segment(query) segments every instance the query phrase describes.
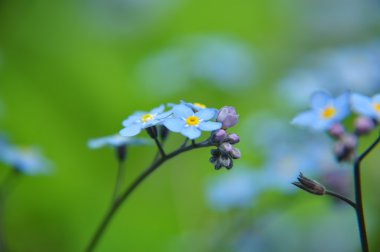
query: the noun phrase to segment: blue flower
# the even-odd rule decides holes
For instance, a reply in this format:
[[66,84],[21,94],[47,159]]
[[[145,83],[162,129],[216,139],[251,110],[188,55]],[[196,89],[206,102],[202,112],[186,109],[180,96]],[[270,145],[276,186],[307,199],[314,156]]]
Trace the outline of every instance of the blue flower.
[[6,147],[2,146],[0,153],[0,157],[1,161],[8,165],[12,167],[17,171],[24,174],[29,175],[33,175],[47,173],[51,165],[49,161],[43,157],[39,151],[33,148],[19,148],[12,146],[8,146]]
[[321,91],[316,91],[311,97],[311,110],[301,113],[292,120],[292,124],[308,127],[319,131],[328,130],[333,124],[338,122],[345,118],[350,113],[349,100],[349,95],[348,91],[334,99],[330,95],[326,93]]
[[191,108],[183,104],[179,104],[181,105],[174,106],[172,110],[174,118],[169,118],[164,121],[163,125],[173,132],[178,132],[190,139],[196,139],[201,135],[201,131],[213,131],[221,128],[222,124],[218,122],[208,121],[216,117],[216,110],[212,109],[203,109],[195,113],[193,111]]
[[377,120],[380,120],[380,94],[375,95],[371,98],[360,94],[354,93],[351,97],[351,102],[352,108],[356,113],[373,118]]
[[120,131],[120,135],[125,137],[129,137],[134,136],[140,133],[142,129],[143,129],[157,125],[161,123],[163,119],[171,115],[172,111],[164,112],[164,105],[160,105],[159,107],[155,108],[149,112],[143,112],[139,111],[130,116],[125,120],[122,123],[125,128]]
[[101,148],[106,146],[111,147],[118,148],[123,146],[138,145],[144,145],[149,143],[144,139],[134,138],[128,137],[124,137],[117,134],[116,135],[112,135],[104,137],[89,140],[88,145],[88,147],[92,149],[96,149]]

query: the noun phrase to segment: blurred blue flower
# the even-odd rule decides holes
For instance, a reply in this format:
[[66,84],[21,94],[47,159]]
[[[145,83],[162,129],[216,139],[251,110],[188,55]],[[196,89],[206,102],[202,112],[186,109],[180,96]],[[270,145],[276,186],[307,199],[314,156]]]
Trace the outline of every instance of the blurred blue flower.
[[347,92],[341,95],[334,99],[330,95],[326,93],[321,91],[316,91],[311,97],[311,110],[301,113],[292,120],[292,124],[308,127],[318,131],[328,130],[333,124],[338,122],[342,120],[349,115],[350,111],[349,104],[349,93]]
[[340,93],[347,90],[351,90],[368,94],[375,92],[380,88],[380,41],[373,41],[366,44],[352,46],[348,46],[334,49],[324,50],[309,56],[303,58],[298,66],[278,82],[278,95],[289,100],[290,105],[298,106],[306,104],[308,96],[315,90],[328,90],[334,93]]
[[134,136],[140,133],[142,129],[145,129],[156,125],[161,124],[163,119],[171,115],[171,111],[164,112],[165,108],[163,104],[158,107],[153,109],[149,112],[142,112],[140,111],[136,112],[130,116],[125,120],[122,123],[125,128],[120,131],[120,135],[125,137],[129,137]]
[[206,184],[206,199],[211,208],[223,211],[236,208],[243,208],[252,206],[255,198],[261,191],[262,187],[267,182],[261,179],[260,173],[252,169],[240,167],[236,167],[227,173],[225,173],[211,177]]
[[145,139],[128,137],[124,137],[117,134],[116,135],[112,135],[89,140],[88,145],[88,147],[92,149],[96,149],[104,147],[111,147],[118,148],[123,146],[140,145],[145,145],[150,143]]
[[178,132],[190,139],[195,139],[201,136],[201,131],[213,131],[221,128],[221,123],[208,121],[215,118],[216,114],[214,109],[203,109],[195,113],[194,113],[192,109],[186,105],[180,104],[181,105],[174,106],[172,110],[175,118],[169,118],[164,121],[164,126],[170,130],[174,132]]
[[41,155],[41,154],[37,149],[33,148],[20,148],[8,145],[3,142],[0,146],[0,161],[9,166],[13,168],[17,171],[21,173],[26,175],[30,175],[45,174],[49,172],[51,167],[51,162]]
[[380,94],[375,95],[371,98],[357,93],[353,93],[351,96],[351,104],[352,108],[356,113],[378,120],[380,120]]

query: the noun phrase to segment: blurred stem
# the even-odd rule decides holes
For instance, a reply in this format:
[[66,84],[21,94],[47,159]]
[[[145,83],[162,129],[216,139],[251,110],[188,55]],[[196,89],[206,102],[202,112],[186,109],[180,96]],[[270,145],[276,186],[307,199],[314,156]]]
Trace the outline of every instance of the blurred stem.
[[186,138],[181,146],[181,148],[185,147],[187,144],[189,140],[189,138]]
[[4,252],[8,251],[8,248],[6,244],[5,237],[5,216],[5,208],[6,196],[8,196],[11,190],[14,183],[12,183],[18,174],[18,172],[14,170],[11,170],[6,176],[3,180],[0,186],[0,251]]
[[113,194],[112,201],[113,203],[117,198],[117,196],[120,190],[122,183],[124,179],[124,175],[125,171],[124,162],[122,160],[118,160],[118,164],[117,173],[116,179],[115,186]]
[[197,144],[194,140],[192,145],[186,147],[182,147],[156,160],[134,180],[130,186],[124,191],[124,193],[115,200],[103,218],[101,223],[92,238],[86,250],[88,252],[93,251],[104,232],[114,215],[123,203],[129,196],[140,184],[142,182],[154,171],[164,163],[169,160],[180,154],[191,150],[200,148],[214,146],[209,139],[205,141]]
[[356,211],[359,229],[361,243],[362,249],[363,252],[367,252],[369,251],[368,242],[365,223],[364,212],[363,207],[361,187],[360,170],[360,165],[362,161],[376,146],[380,141],[380,136],[378,136],[376,140],[359,156],[355,158],[354,165],[354,181],[356,205]]
[[341,195],[331,191],[326,191],[325,194],[326,194],[341,200],[345,202],[351,206],[356,210],[356,204],[352,201],[349,199]]

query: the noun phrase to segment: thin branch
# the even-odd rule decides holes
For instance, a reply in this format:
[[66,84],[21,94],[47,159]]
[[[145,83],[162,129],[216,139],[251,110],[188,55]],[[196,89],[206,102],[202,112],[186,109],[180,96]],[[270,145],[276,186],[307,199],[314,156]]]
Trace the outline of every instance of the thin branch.
[[355,209],[356,209],[356,204],[354,202],[347,198],[341,195],[331,191],[329,191],[328,190],[324,192],[326,193],[324,194],[329,195],[336,198],[341,200],[345,202],[351,206]]

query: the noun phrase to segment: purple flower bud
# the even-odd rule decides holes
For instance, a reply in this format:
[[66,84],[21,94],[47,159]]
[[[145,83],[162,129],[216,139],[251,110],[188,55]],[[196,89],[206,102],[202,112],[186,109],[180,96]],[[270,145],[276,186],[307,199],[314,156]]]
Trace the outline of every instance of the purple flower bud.
[[216,120],[217,122],[221,122],[222,123],[222,127],[223,129],[227,129],[233,127],[238,121],[238,115],[237,115],[234,107],[228,106],[224,106],[224,107],[220,109]]
[[240,142],[240,138],[237,134],[233,133],[231,135],[230,133],[227,137],[226,141],[230,143],[231,144],[235,144]]
[[230,154],[234,148],[233,147],[230,143],[224,142],[226,143],[223,143],[219,146],[220,150],[221,150],[226,153]]
[[241,153],[239,149],[233,147],[231,151],[229,152],[230,156],[234,159],[240,159],[241,157]]
[[336,157],[339,162],[346,161],[352,161],[355,156],[355,150],[357,146],[358,143],[357,136],[356,136],[352,134],[346,134],[341,137],[339,141],[336,142],[333,149],[334,149],[334,153]]
[[374,120],[370,118],[362,116],[356,119],[354,125],[355,123],[355,133],[359,135],[365,135],[371,132],[375,127],[376,126]]
[[345,129],[343,125],[339,123],[336,123],[334,124],[330,127],[328,131],[329,135],[336,139],[338,139],[343,136],[344,132],[345,134]]
[[222,129],[217,130],[213,135],[213,138],[214,142],[220,143],[223,142],[226,137],[226,131]]

